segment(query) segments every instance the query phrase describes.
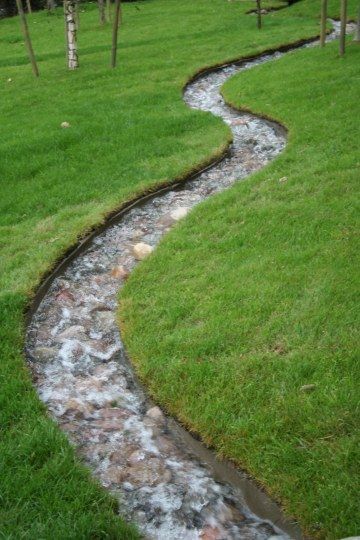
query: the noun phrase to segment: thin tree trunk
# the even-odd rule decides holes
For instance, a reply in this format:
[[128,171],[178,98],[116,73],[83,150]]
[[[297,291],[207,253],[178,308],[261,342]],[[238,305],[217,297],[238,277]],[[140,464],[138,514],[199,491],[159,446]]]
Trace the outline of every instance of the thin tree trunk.
[[29,57],[34,75],[37,77],[39,76],[39,73],[31,41],[29,32],[26,18],[24,13],[22,4],[22,0],[16,0],[16,3],[20,19],[25,42]]
[[46,4],[48,11],[54,12],[55,8],[55,1],[53,0],[47,0]]
[[26,0],[27,11],[30,15],[32,12],[32,10],[30,0]]
[[321,29],[320,42],[320,46],[323,47],[325,46],[326,38],[326,31],[327,11],[327,0],[321,0]]
[[114,68],[116,67],[117,43],[118,35],[119,22],[121,15],[121,0],[115,0],[115,10],[113,27],[112,44],[111,63],[111,67]]
[[112,20],[111,4],[111,0],[106,0],[106,6],[107,18],[110,23]]
[[347,12],[347,0],[341,0],[341,17],[340,38],[340,46],[339,53],[340,51],[340,56],[343,56],[345,52],[345,42],[346,34]]
[[261,0],[256,0],[257,8],[257,25],[258,29],[261,29],[262,27],[261,7]]
[[354,37],[354,41],[360,43],[360,1],[359,3],[358,10],[358,14],[356,28]]
[[66,33],[67,49],[67,64],[69,69],[75,69],[79,67],[77,50],[76,29],[76,0],[64,0],[65,29]]
[[99,16],[99,20],[101,25],[104,25],[106,21],[105,4],[104,0],[98,0]]

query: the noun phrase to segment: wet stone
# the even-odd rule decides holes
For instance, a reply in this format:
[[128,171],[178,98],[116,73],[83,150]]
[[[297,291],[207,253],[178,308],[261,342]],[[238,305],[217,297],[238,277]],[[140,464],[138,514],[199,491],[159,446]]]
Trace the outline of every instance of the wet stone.
[[188,214],[189,210],[189,208],[185,207],[179,207],[171,212],[170,215],[171,218],[176,221],[182,219]]
[[116,279],[127,279],[128,275],[129,277],[129,272],[121,265],[114,267],[111,272],[111,276]]
[[134,256],[136,260],[142,260],[148,256],[153,250],[152,246],[142,242],[135,244],[133,248]]

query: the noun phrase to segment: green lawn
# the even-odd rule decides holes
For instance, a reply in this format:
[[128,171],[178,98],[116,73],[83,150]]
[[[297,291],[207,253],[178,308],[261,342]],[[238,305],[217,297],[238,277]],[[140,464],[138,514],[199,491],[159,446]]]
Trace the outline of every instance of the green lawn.
[[[141,376],[155,398],[190,429],[200,434],[209,445],[250,472],[314,536],[337,538],[360,534],[359,497],[359,332],[358,302],[359,254],[359,208],[357,194],[360,175],[359,151],[359,78],[360,46],[350,45],[345,59],[337,58],[337,42],[324,50],[314,49],[294,53],[276,62],[233,77],[224,87],[224,97],[231,103],[275,118],[290,128],[289,143],[285,153],[266,169],[196,208],[187,219],[164,239],[154,255],[136,269],[123,292],[120,314],[127,346]],[[310,394],[299,390],[308,383],[317,385]]]
[[[41,76],[37,81],[31,76],[17,19],[0,20],[0,184],[0,291],[0,538],[135,538],[137,534],[117,517],[114,503],[82,467],[66,439],[47,416],[32,387],[22,352],[24,341],[24,311],[36,286],[65,250],[109,212],[145,189],[185,174],[221,152],[229,140],[229,132],[217,118],[187,109],[181,99],[181,87],[198,68],[316,34],[318,5],[312,0],[304,0],[290,9],[267,15],[263,31],[255,31],[255,18],[243,15],[254,3],[219,0],[150,0],[124,5],[124,25],[120,32],[119,69],[109,70],[110,27],[98,28],[96,5],[85,6],[79,36],[80,70],[69,73],[65,67],[62,10],[51,16],[39,12],[30,17],[30,27]],[[330,222],[328,233],[334,241],[317,261],[324,274],[319,290],[318,271],[306,284],[307,300],[299,293],[310,267],[290,271],[291,264],[306,252],[282,252],[290,276],[281,275],[283,287],[293,279],[296,287],[284,290],[278,319],[265,318],[273,310],[278,274],[274,269],[273,279],[244,261],[239,265],[239,235],[254,234],[254,250],[268,272],[270,267],[261,251],[260,223],[249,223],[266,197],[265,213],[298,190],[289,242],[297,238],[296,220],[306,212],[301,205],[307,196],[316,205],[315,191],[323,185],[296,181],[295,162],[312,149],[313,131],[306,131],[306,141],[300,142],[298,131],[299,113],[309,114],[308,105],[302,105],[300,87],[293,117],[287,99],[279,109],[280,88],[256,95],[251,76],[262,91],[270,84],[266,69],[280,69],[281,63],[235,80],[226,92],[230,99],[264,111],[294,126],[292,144],[287,153],[262,175],[199,208],[163,245],[158,254],[139,270],[127,289],[127,340],[155,394],[158,381],[150,361],[168,365],[158,398],[223,452],[236,458],[277,494],[289,501],[289,509],[305,516],[304,523],[322,522],[324,493],[314,481],[319,496],[311,509],[304,499],[303,509],[289,496],[287,486],[295,487],[296,470],[287,482],[284,467],[274,486],[280,451],[287,460],[313,467],[317,462],[303,459],[311,454],[313,440],[306,436],[299,440],[300,458],[291,438],[280,437],[290,425],[274,414],[280,408],[290,416],[297,403],[296,422],[301,426],[302,410],[283,377],[293,378],[293,370],[270,371],[277,378],[249,403],[239,399],[239,387],[244,398],[255,391],[244,372],[256,371],[257,380],[266,377],[263,359],[266,352],[267,366],[276,361],[271,350],[273,331],[285,315],[290,331],[281,333],[287,351],[278,359],[282,366],[303,352],[296,345],[299,335],[305,336],[303,369],[310,373],[297,378],[333,382],[302,398],[309,411],[329,410],[327,400],[334,402],[332,417],[343,437],[326,430],[323,452],[335,445],[330,461],[343,460],[336,471],[336,495],[326,499],[329,508],[337,496],[344,509],[337,523],[346,522],[350,502],[337,485],[340,476],[345,487],[347,476],[346,460],[353,464],[350,440],[344,436],[350,425],[349,386],[352,381],[342,341],[353,351],[350,341],[351,306],[346,285],[351,276],[349,261],[340,258],[353,230],[346,222],[335,234]],[[311,157],[302,158],[303,167],[310,162],[319,181],[325,165],[333,176],[327,190],[319,192],[318,230],[313,222],[315,239],[327,222],[324,206],[332,208],[338,221],[348,191],[339,187],[334,162],[343,170],[345,165],[333,159],[329,166],[319,152],[316,166]],[[249,338],[254,332],[254,310],[229,302],[226,334],[210,308],[217,302],[220,308],[231,291],[230,285],[241,273],[249,296],[257,297],[259,288],[270,294],[265,303],[257,301],[259,318],[249,354]],[[334,109],[327,122],[335,127],[328,139],[330,158],[335,154],[353,171],[351,147],[357,125],[350,126],[351,95],[349,91],[346,113],[347,130]],[[355,47],[340,64],[335,50],[329,47],[318,61],[327,86],[331,70],[338,74],[355,68]],[[257,454],[249,438],[239,443],[239,433],[245,433],[251,414],[263,418],[264,402],[274,428],[270,442],[266,424],[251,439],[267,443]],[[135,289],[143,279],[141,308],[148,311],[149,328],[143,331],[148,357],[135,338],[139,322],[139,298]],[[341,371],[342,383],[334,386],[334,373],[312,372],[316,357],[325,371],[324,353],[337,355],[336,369]],[[159,272],[162,284],[173,286],[168,314],[161,313],[162,290],[156,290],[151,281]],[[197,297],[198,285],[203,309],[195,330],[191,330],[186,313]],[[228,232],[205,263],[201,259],[212,229],[211,246],[224,226]],[[173,243],[181,244],[184,267],[193,268],[184,285],[185,272],[180,260],[170,257]],[[177,397],[170,380],[180,370],[184,379],[182,399]],[[195,362],[197,377],[204,376],[200,401],[191,363],[201,352],[204,362]],[[219,390],[226,370],[236,370],[237,383]],[[274,179],[279,171],[290,179],[280,190]],[[249,222],[239,228],[238,210],[249,213]],[[341,133],[349,137],[345,154],[341,155]],[[237,365],[239,339],[246,362]],[[173,329],[159,341],[160,326]],[[340,100],[341,86],[334,80],[336,101]],[[279,214],[270,212],[275,221],[266,224],[275,230]],[[296,295],[289,314],[289,289]],[[179,334],[196,332],[180,344]],[[70,121],[71,129],[60,129],[61,121]],[[196,243],[184,237],[186,228],[196,239]],[[315,332],[306,313],[318,321]],[[331,328],[333,345],[330,349],[326,338]],[[339,392],[344,394],[341,415],[339,411]],[[213,217],[212,228],[206,226],[210,211]],[[186,359],[180,350],[188,340]],[[275,402],[271,415],[267,395]],[[350,13],[355,11],[356,0],[350,0]],[[163,359],[170,342],[171,357]],[[346,185],[350,185],[351,174],[346,170]],[[326,312],[324,335],[320,324]],[[159,346],[152,350],[155,333]],[[325,256],[332,261],[329,269],[325,264]],[[333,13],[339,2],[331,0]],[[338,272],[345,286],[339,288]],[[155,292],[146,298],[148,286]],[[171,264],[171,274],[167,275],[166,264]],[[218,283],[222,274],[226,287]],[[254,279],[262,278],[254,290]],[[231,255],[225,256],[230,241]],[[240,415],[246,405],[246,418]],[[271,455],[275,466],[268,466]],[[232,401],[231,413],[225,411]]]

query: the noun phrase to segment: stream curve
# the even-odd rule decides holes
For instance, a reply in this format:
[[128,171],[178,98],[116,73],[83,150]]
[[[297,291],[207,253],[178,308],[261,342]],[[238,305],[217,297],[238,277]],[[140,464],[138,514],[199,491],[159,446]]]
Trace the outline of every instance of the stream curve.
[[276,124],[250,114],[236,111],[225,104],[220,93],[221,85],[235,73],[278,58],[285,53],[277,51],[245,61],[236,62],[199,75],[184,89],[184,100],[191,107],[211,112],[225,121],[233,132],[233,142],[227,156],[218,163],[178,186],[155,194],[121,214],[121,219],[93,237],[61,271],[56,273],[48,280],[45,293],[33,310],[26,338],[26,353],[39,396],[100,483],[119,499],[121,513],[136,524],[145,537],[163,540],[180,539],[189,540],[302,538],[299,529],[284,518],[279,508],[273,503],[244,475],[229,465],[219,463],[210,451],[195,441],[148,399],[127,358],[116,321],[119,291],[137,262],[149,254],[164,234],[202,200],[227,188],[265,165],[282,151],[286,143],[285,130]]

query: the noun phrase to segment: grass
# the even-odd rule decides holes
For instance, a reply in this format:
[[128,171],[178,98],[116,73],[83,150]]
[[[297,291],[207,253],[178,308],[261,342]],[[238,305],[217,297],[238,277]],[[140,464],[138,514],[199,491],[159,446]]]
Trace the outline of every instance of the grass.
[[[102,221],[107,213],[138,193],[190,171],[221,152],[229,140],[229,133],[219,120],[210,115],[188,110],[181,100],[181,88],[191,74],[201,67],[312,35],[318,31],[317,8],[313,2],[306,0],[291,8],[267,16],[264,31],[256,32],[254,18],[243,15],[252,2],[151,0],[125,5],[118,70],[109,70],[110,28],[98,28],[96,6],[84,4],[79,35],[80,69],[70,73],[65,68],[63,26],[61,8],[52,17],[39,11],[28,19],[41,76],[38,80],[33,78],[25,53],[17,18],[0,20],[0,83],[1,87],[0,122],[0,248],[1,252],[0,283],[0,470],[0,538],[137,538],[137,532],[118,518],[115,503],[90,477],[66,439],[47,415],[32,386],[23,356],[24,332],[24,311],[40,279],[55,263],[62,253],[90,228]],[[70,121],[71,129],[60,129],[61,121]],[[336,10],[338,2],[332,0],[331,9]],[[354,12],[356,1],[352,0],[350,7]],[[350,53],[343,63],[350,63]]]
[[[162,405],[219,452],[247,470],[276,498],[282,502],[288,514],[295,516],[310,535],[327,538],[354,536],[359,533],[360,517],[358,502],[359,485],[359,320],[358,313],[359,241],[359,208],[357,196],[360,168],[358,149],[360,108],[358,98],[360,47],[350,44],[346,58],[340,60],[336,54],[338,43],[323,50],[317,49],[293,53],[279,61],[236,76],[225,85],[224,95],[228,102],[276,118],[290,129],[288,148],[284,154],[262,172],[196,208],[187,219],[164,239],[154,255],[136,269],[122,294],[120,315],[128,349],[140,375],[152,394]],[[312,393],[302,393],[301,387],[307,384],[317,385]]]

